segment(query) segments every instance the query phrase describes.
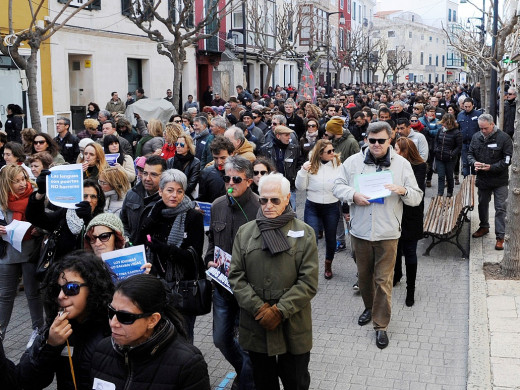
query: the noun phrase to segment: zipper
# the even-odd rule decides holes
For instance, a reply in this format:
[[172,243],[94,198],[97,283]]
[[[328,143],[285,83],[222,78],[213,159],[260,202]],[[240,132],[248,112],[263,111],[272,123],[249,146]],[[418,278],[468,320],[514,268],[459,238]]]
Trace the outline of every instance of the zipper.
[[125,351],[125,366],[127,369],[128,373],[126,381],[124,386],[123,389],[129,389],[131,384],[133,375],[132,374],[131,366],[128,355],[128,351]]

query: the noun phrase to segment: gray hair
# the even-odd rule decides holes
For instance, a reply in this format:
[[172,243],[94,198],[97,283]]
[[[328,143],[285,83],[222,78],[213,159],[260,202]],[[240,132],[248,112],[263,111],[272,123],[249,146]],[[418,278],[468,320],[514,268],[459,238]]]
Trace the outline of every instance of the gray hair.
[[490,124],[494,124],[494,120],[492,116],[489,114],[481,114],[478,118],[478,122],[486,122]]
[[203,116],[198,116],[193,119],[193,122],[198,122],[205,127],[208,127],[208,119]]
[[236,141],[240,141],[240,143],[243,143],[245,140],[245,138],[243,130],[236,126],[230,126],[226,131],[226,132],[229,136],[230,133],[232,135],[234,140]]
[[225,129],[226,129],[226,120],[223,118],[219,116],[217,116],[211,119],[211,124],[217,127],[219,127]]
[[100,110],[98,114],[99,117],[100,114],[108,119],[112,118],[111,117],[111,115],[109,111],[105,110]]
[[286,115],[281,115],[277,114],[279,115],[274,115],[272,118],[272,120],[276,119],[281,125],[285,125],[287,124],[287,120],[285,116]]
[[258,185],[258,189],[261,196],[262,192],[262,189],[264,185],[271,184],[279,184],[281,188],[282,196],[287,196],[290,192],[290,183],[288,179],[284,177],[281,173],[275,173],[273,172],[269,174],[262,176]]
[[227,158],[224,167],[226,171],[230,169],[234,170],[238,172],[244,173],[247,179],[253,179],[253,167],[251,162],[245,158],[240,156],[232,156]]
[[169,182],[174,182],[180,185],[185,191],[187,187],[187,178],[185,174],[181,171],[177,169],[169,169],[164,171],[161,175],[159,186],[160,189],[163,190]]
[[187,109],[187,112],[191,114],[193,113],[197,113],[198,112],[197,108],[193,107],[191,107]]
[[366,131],[367,136],[367,138],[370,133],[374,133],[374,134],[378,133],[382,131],[386,131],[389,137],[391,136],[392,130],[390,125],[385,121],[380,121],[376,122],[370,123]]
[[402,107],[406,106],[405,105],[404,102],[400,101],[402,100],[397,100],[393,103],[394,107],[396,105]]
[[69,126],[70,128],[70,119],[69,119],[65,117],[59,117],[58,116],[57,121],[63,121],[65,125]]

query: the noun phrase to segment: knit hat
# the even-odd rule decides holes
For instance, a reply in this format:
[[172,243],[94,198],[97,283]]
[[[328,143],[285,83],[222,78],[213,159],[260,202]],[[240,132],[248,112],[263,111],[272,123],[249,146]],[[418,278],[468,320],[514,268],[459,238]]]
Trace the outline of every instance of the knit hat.
[[337,116],[334,116],[327,122],[326,127],[326,131],[334,135],[342,135],[343,133],[343,126],[345,122],[344,121],[341,117]]
[[110,213],[102,213],[93,218],[88,225],[86,230],[87,232],[92,228],[96,226],[105,226],[122,235],[124,235],[124,227],[122,222],[119,217],[114,214]]
[[79,141],[79,148],[84,148],[89,144],[95,142],[90,138],[84,138]]
[[137,158],[136,158],[135,162],[135,166],[137,167],[144,168],[146,160],[146,157],[142,156]]
[[348,109],[357,107],[356,106],[356,104],[354,103],[349,103],[346,108]]

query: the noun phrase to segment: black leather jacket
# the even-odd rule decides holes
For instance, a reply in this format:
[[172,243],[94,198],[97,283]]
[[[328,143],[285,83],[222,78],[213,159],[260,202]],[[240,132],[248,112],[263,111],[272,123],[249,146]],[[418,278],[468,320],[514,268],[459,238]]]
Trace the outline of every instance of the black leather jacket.
[[181,171],[186,175],[187,179],[187,187],[185,193],[193,199],[192,194],[196,187],[199,182],[200,172],[200,160],[189,153],[188,152],[187,158],[183,158],[177,154],[173,157],[167,160],[167,169],[177,169]]

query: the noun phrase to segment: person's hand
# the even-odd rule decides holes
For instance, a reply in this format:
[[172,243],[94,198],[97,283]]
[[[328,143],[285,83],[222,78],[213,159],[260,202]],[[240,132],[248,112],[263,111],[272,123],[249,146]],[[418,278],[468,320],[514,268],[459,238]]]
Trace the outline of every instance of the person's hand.
[[138,145],[137,144],[137,141],[133,141],[132,144],[134,146]]
[[51,326],[49,330],[49,335],[46,343],[54,347],[61,345],[65,343],[72,333],[72,327],[68,319],[68,312],[66,312],[57,315]]
[[0,235],[5,235],[6,233],[6,227],[4,225],[0,225]]
[[122,166],[118,163],[116,162],[114,165],[114,167],[121,168],[122,170]]
[[46,194],[46,180],[47,176],[51,174],[50,170],[45,169],[40,172],[40,174],[36,179],[36,184],[38,188],[37,193],[40,194]]
[[162,153],[162,149],[156,149],[153,154],[154,155],[160,156]]
[[140,119],[140,115],[136,113],[134,113],[134,118],[136,119]]
[[76,204],[74,205],[78,208],[75,210],[78,217],[84,220],[89,219],[91,216],[92,212],[90,203],[87,201],[83,201]]
[[402,186],[394,184],[386,184],[384,187],[389,190],[399,195],[405,195],[406,193],[406,188]]
[[267,311],[271,306],[270,304],[266,302],[261,306],[255,314],[255,320],[259,321],[260,320],[262,319]]
[[218,266],[219,265],[215,262],[211,261],[209,261],[207,265],[208,270],[210,267],[217,268]]
[[144,270],[144,274],[149,274],[151,272],[152,264],[148,262],[146,263],[139,268],[142,270]]
[[306,170],[304,171],[309,171],[309,170],[311,166],[311,165],[310,161],[305,162],[302,166],[302,169]]
[[359,206],[365,206],[370,205],[370,202],[367,200],[371,199],[367,196],[358,192],[355,192],[353,198],[354,203]]
[[170,254],[168,253],[172,250],[171,249],[170,245],[164,243],[152,237],[151,241],[145,240],[144,243],[145,246],[150,248],[152,251],[160,256]]
[[265,312],[264,316],[260,319],[259,324],[265,329],[269,331],[273,331],[279,326],[283,319],[283,315],[282,314],[275,304],[275,305],[269,307]]
[[89,166],[88,161],[87,163],[86,161],[82,163],[82,168],[83,172],[86,172]]
[[479,162],[475,162],[474,165],[476,171],[489,171],[491,165],[483,163]]

